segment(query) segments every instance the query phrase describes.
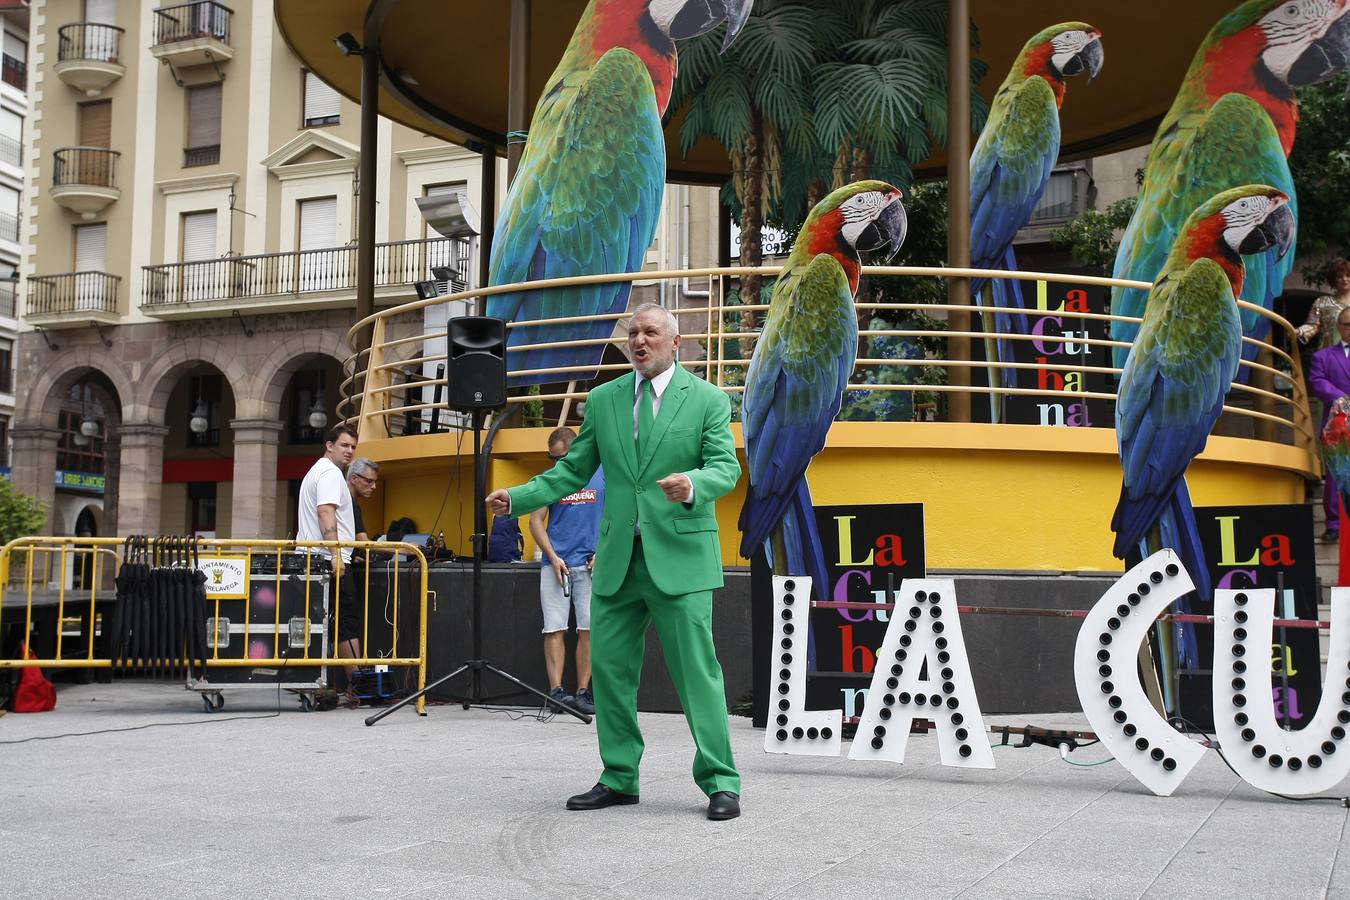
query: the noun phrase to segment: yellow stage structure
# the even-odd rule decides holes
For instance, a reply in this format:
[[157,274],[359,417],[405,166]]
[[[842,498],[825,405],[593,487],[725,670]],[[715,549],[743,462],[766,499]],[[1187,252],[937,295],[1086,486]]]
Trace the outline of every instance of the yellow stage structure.
[[[926,421],[945,396],[969,393],[974,407],[991,395],[1103,401],[1113,409],[1114,393],[920,383],[867,384],[867,372],[895,366],[984,369],[985,362],[952,359],[932,350],[917,359],[859,358],[850,391],[918,393],[918,421],[843,421],[834,423],[826,447],[807,472],[817,505],[924,503],[927,561],[929,568],[996,571],[1118,571],[1109,524],[1122,483],[1112,419],[1093,427]],[[459,421],[444,403],[431,402],[436,380],[423,374],[446,360],[444,330],[426,331],[427,307],[522,289],[522,285],[505,285],[420,301],[380,311],[352,328],[353,346],[371,345],[348,359],[344,409],[359,429],[360,454],[381,463],[383,487],[370,521],[409,515],[423,529],[444,533],[448,545],[468,554],[472,522],[472,436],[461,429],[421,434],[433,413],[442,426]],[[1188,482],[1196,506],[1302,503],[1307,480],[1320,476],[1320,466],[1300,361],[1277,345],[1296,346],[1289,321],[1259,309],[1272,322],[1272,337],[1255,362],[1243,362],[1250,383],[1235,383],[1214,436],[1188,470]],[[776,267],[756,269],[723,268],[531,282],[530,289],[599,280],[657,282],[691,278],[709,283],[707,304],[673,310],[682,324],[681,362],[690,370],[737,395],[749,359],[738,352],[755,334],[728,323],[748,311],[761,312],[768,307],[727,304],[728,294],[745,274],[774,276]],[[587,391],[576,382],[550,393],[512,397],[509,405],[529,404],[536,412],[534,427],[503,427],[497,432],[488,465],[488,489],[516,484],[547,468],[546,437],[560,423],[578,427]],[[1043,273],[1016,273],[940,268],[868,267],[866,275],[923,278],[1013,277],[1026,281],[1148,287],[1138,282]],[[861,336],[901,338],[941,347],[951,338],[1033,340],[1029,335],[941,330],[872,330]],[[742,485],[718,504],[725,565],[748,565],[738,553],[737,519],[746,487]],[[1000,367],[1051,369],[1071,384],[1120,370],[1072,362],[1042,364],[1000,363]],[[926,304],[859,304],[885,318],[919,310],[939,318],[957,307]],[[598,379],[615,377],[630,368],[618,351],[608,351]],[[1122,346],[1122,342],[1041,335],[1033,339]],[[853,561],[861,563],[872,549],[844,542]],[[1128,320],[1106,313],[1071,313],[1073,319]],[[744,451],[739,423],[733,423],[738,445]],[[621,349],[623,327],[610,342]],[[540,407],[550,411],[547,422],[538,420]],[[1024,312],[986,306],[985,312]],[[527,328],[539,323],[511,323],[509,328]]]

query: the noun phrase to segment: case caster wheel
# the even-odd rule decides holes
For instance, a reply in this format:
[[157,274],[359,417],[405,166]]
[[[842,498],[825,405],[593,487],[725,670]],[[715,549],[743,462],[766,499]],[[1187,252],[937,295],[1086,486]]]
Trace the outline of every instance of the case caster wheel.
[[223,709],[225,702],[223,695],[218,693],[214,694],[204,694],[202,696],[202,701],[207,712],[215,712]]
[[314,699],[308,694],[302,694],[299,695],[299,701],[300,707],[303,712],[312,712],[316,707]]

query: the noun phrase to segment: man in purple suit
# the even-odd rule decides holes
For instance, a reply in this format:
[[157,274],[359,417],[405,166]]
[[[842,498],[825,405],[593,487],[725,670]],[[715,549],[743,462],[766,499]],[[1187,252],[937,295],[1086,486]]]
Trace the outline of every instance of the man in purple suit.
[[[1330,411],[1337,399],[1350,393],[1350,306],[1339,313],[1336,324],[1341,340],[1314,353],[1308,381],[1312,391],[1323,404],[1322,423],[1324,427]],[[1337,487],[1328,470],[1325,475],[1323,503],[1326,519],[1326,530],[1322,536],[1323,542],[1336,542],[1339,538],[1340,505]]]

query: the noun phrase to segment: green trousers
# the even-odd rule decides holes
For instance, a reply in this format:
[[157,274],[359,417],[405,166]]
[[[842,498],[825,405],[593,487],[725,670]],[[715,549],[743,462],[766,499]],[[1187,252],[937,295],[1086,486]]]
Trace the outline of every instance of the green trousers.
[[651,580],[643,554],[641,539],[636,539],[626,578],[616,595],[592,596],[592,662],[597,736],[604,769],[600,781],[618,793],[639,794],[639,765],[644,745],[637,718],[637,696],[648,625],[654,621],[668,667],[696,745],[692,777],[706,795],[721,791],[740,792],[740,778],[733,761],[722,672],[714,649],[711,626],[712,591],[673,596],[660,593]]

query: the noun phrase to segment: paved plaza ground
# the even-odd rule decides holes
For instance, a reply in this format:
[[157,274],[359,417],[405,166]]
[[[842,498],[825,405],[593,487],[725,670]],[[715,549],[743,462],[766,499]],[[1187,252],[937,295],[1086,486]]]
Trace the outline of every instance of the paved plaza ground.
[[[1210,752],[1172,798],[1153,798],[1114,762],[1091,768],[1071,767],[1052,748],[996,749],[994,771],[953,770],[940,766],[934,736],[914,736],[907,765],[765,755],[762,732],[734,717],[733,740],[745,783],[742,819],[717,824],[703,818],[704,800],[689,778],[692,743],[680,716],[644,714],[647,741],[641,805],[587,813],[564,811],[563,799],[594,784],[598,771],[592,727],[562,717],[547,723],[454,706],[431,707],[426,719],[404,709],[371,729],[361,724],[367,710],[303,713],[286,694],[278,716],[272,692],[231,695],[224,712],[207,715],[196,697],[168,684],[121,683],[63,687],[54,713],[0,716],[0,741],[157,723],[190,724],[0,745],[0,895],[9,898],[385,898],[668,897],[915,898],[1150,897],[1294,898],[1350,896],[1347,810],[1337,803],[1295,803],[1267,797],[1242,783]],[[1081,716],[1029,717],[1038,724],[1084,728]],[[1095,746],[1073,756],[1090,762],[1105,755]]]

